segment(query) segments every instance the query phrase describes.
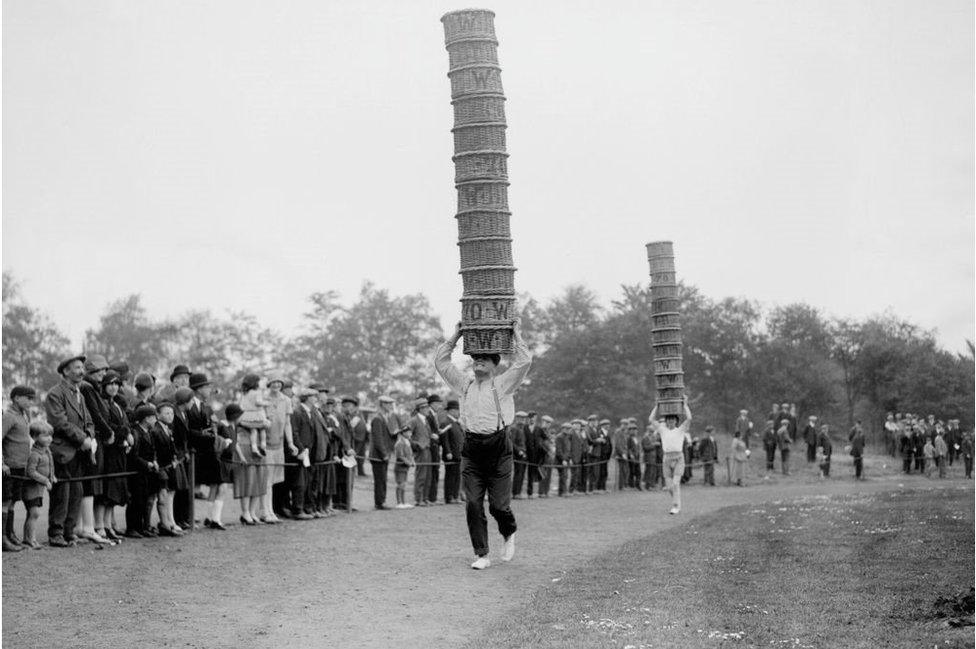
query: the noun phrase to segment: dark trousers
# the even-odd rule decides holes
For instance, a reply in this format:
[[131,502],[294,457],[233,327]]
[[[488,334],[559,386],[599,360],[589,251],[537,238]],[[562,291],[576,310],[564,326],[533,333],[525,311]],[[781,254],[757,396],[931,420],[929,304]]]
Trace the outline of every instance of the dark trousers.
[[973,474],[973,456],[963,456],[965,468],[966,478],[971,478]]
[[925,458],[922,456],[915,456],[915,469],[919,472],[924,472],[925,468]]
[[287,480],[272,485],[272,507],[274,514],[279,516],[283,515],[283,510],[287,508],[289,488]]
[[[67,482],[62,480],[73,477],[77,477],[81,474],[80,459],[83,452],[79,451],[71,461],[63,464],[54,463],[55,475],[59,480],[50,491],[48,537],[52,538],[56,536],[73,536],[76,522],[83,493],[83,488],[80,482]],[[133,501],[137,506],[139,502]]]
[[193,521],[190,520],[190,503],[194,493],[189,489],[183,490],[175,490],[173,497],[173,512],[174,520],[177,524],[182,526],[184,522],[187,523],[192,527]]
[[714,461],[709,460],[704,463],[703,469],[704,473],[704,484],[708,485],[715,486],[714,473]]
[[768,473],[774,471],[774,465],[776,453],[776,446],[765,446],[766,458],[766,469]]
[[354,441],[354,451],[355,451],[357,467],[356,468],[357,475],[361,476],[365,476],[364,465],[364,458],[366,454],[366,447],[367,443],[365,439],[361,441]]
[[816,444],[806,443],[806,454],[807,462],[811,463],[815,462],[816,458]]
[[[144,476],[138,475],[128,478],[128,487],[130,499],[125,512],[126,530],[138,532],[147,528],[149,524],[144,505],[147,499]],[[52,511],[53,509],[53,489],[52,491]]]
[[388,461],[370,460],[373,478],[374,492],[374,506],[379,507],[384,506],[387,494],[388,465]]
[[349,500],[349,494],[351,483],[354,479],[354,469],[348,469],[340,464],[334,465],[336,480],[336,492],[332,496],[332,502],[335,508],[346,508],[351,507]]
[[552,467],[540,467],[539,472],[540,478],[538,486],[538,493],[540,497],[547,497],[550,489],[552,471]]
[[[437,501],[438,488],[440,476],[440,466],[439,461],[436,457],[431,460],[435,463],[429,467],[428,477],[427,500],[432,503]],[[439,452],[439,450],[434,452]]]
[[[606,486],[608,475],[609,458],[607,458],[598,465],[597,470],[598,473],[597,478],[597,490],[606,491]],[[639,476],[639,462],[637,475]]]
[[533,495],[535,488],[535,483],[539,482],[541,478],[540,469],[535,463],[528,465],[526,471],[526,492],[529,497]]
[[459,458],[455,458],[445,464],[444,486],[445,502],[455,502],[459,500],[461,479],[461,467]]
[[860,456],[855,456],[854,458],[855,478],[859,479],[862,477],[863,467],[863,458]]
[[415,503],[420,504],[428,500],[428,483],[430,456],[430,449],[414,450],[415,469],[414,486],[414,493]]
[[640,481],[641,473],[639,461],[630,460],[628,463],[629,467],[628,481],[632,488],[640,489]]
[[630,485],[630,464],[625,458],[617,458],[617,490],[621,490]]
[[513,467],[512,489],[512,495],[516,496],[521,494],[527,466],[524,459],[515,462],[513,458],[514,468]]
[[830,473],[830,461],[829,457],[823,460],[820,464],[820,469],[824,477],[829,477]]
[[487,520],[484,509],[484,499],[487,492],[490,513],[497,523],[499,532],[506,539],[518,529],[510,505],[513,464],[512,450],[505,429],[488,435],[483,435],[467,432],[462,453],[462,476],[466,500],[466,516],[469,533],[474,551],[477,556],[486,556],[488,551]]
[[587,460],[588,462],[586,476],[587,491],[595,491],[598,487],[599,465],[599,457],[592,456]]
[[907,474],[911,474],[912,464],[912,455],[908,455],[903,457],[903,471]]
[[298,514],[303,512],[305,507],[305,497],[308,485],[308,469],[302,466],[285,466],[286,476],[285,485],[286,483],[288,491],[287,506],[293,514]]
[[790,450],[787,448],[782,448],[780,452],[781,454],[781,466],[783,475],[789,475],[789,462]]
[[580,490],[580,486],[583,481],[582,479],[584,466],[572,464],[570,468],[570,472],[568,488],[569,493],[573,493],[578,490]]

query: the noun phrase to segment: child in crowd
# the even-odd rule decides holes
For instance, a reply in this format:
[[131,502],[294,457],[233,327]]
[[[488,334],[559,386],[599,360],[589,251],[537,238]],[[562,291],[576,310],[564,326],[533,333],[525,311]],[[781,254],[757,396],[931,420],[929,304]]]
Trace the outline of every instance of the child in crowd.
[[931,478],[933,470],[934,446],[931,439],[926,438],[923,448],[924,473],[927,478]]
[[736,486],[743,486],[744,470],[745,464],[748,458],[749,451],[741,437],[742,437],[741,431],[737,430],[734,433],[731,445],[731,450],[733,462],[732,471],[732,477],[733,481]]
[[171,427],[175,419],[174,405],[168,401],[158,405],[157,422],[153,430],[155,448],[160,478],[157,502],[157,509],[159,518],[158,535],[176,537],[183,535],[183,530],[175,522],[173,512],[173,501],[175,490],[187,488],[185,469],[177,461],[177,451]]
[[30,424],[30,435],[34,442],[29,454],[25,471],[25,476],[30,480],[24,488],[23,499],[28,511],[23,530],[23,544],[34,549],[42,549],[41,545],[36,542],[35,529],[43,502],[43,495],[45,491],[50,491],[57,479],[54,474],[54,465],[50,447],[53,437],[53,428],[44,421],[35,421]]
[[410,428],[400,429],[394,448],[395,466],[394,470],[396,485],[396,509],[403,509],[410,508],[414,506],[406,501],[406,485],[409,468],[414,465],[413,453],[408,435]]
[[829,426],[825,424],[820,427],[820,432],[818,442],[820,460],[819,465],[821,479],[829,478],[830,474],[830,466],[832,451],[832,444],[829,435]]
[[238,425],[250,431],[250,441],[251,453],[256,456],[266,456],[267,430],[270,425],[270,420],[267,415],[266,408],[270,403],[265,400],[260,388],[260,377],[250,373],[243,378],[241,387],[242,396],[239,402],[243,412]]

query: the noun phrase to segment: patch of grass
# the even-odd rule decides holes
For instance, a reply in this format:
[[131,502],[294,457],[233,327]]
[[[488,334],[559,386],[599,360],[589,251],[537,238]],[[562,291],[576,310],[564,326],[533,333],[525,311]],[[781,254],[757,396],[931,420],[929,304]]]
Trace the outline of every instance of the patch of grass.
[[468,645],[472,649],[507,647],[609,647],[639,649],[654,647],[973,647],[973,628],[951,628],[934,605],[940,596],[955,594],[972,586],[974,567],[973,492],[967,489],[900,491],[833,497],[821,496],[728,508],[660,534],[615,549],[580,568],[551,574],[551,582],[522,605],[518,617],[499,617],[491,633]]

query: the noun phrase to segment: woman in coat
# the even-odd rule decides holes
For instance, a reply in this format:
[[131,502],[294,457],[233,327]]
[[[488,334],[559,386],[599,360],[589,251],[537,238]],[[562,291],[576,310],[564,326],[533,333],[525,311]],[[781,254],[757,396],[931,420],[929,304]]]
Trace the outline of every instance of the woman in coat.
[[[103,452],[103,471],[107,474],[127,472],[127,455],[134,442],[128,422],[128,416],[117,397],[122,385],[121,377],[115,372],[110,370],[103,378],[101,384],[101,395],[105,420],[112,431],[112,436],[105,442]],[[123,476],[102,479],[102,493],[99,500],[104,508],[101,520],[102,528],[96,528],[96,532],[102,536],[117,541],[121,541],[121,534],[115,522],[115,508],[128,505],[129,501],[128,479]]]

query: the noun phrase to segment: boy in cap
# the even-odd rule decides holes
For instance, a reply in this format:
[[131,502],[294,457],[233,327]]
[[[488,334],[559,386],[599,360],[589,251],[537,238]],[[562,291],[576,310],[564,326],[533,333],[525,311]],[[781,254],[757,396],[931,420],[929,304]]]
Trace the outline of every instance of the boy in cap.
[[10,391],[10,406],[2,413],[2,449],[3,475],[2,482],[3,494],[2,503],[4,523],[3,538],[3,551],[19,551],[21,544],[13,530],[14,518],[14,506],[18,500],[24,500],[23,489],[26,483],[24,477],[31,449],[30,418],[30,409],[36,396],[34,389],[23,385],[17,385]]
[[514,395],[527,374],[531,363],[531,357],[521,335],[521,322],[517,319],[513,322],[514,356],[508,370],[495,376],[500,359],[498,354],[472,354],[474,377],[469,378],[451,363],[451,354],[462,334],[461,324],[456,325],[455,334],[436,349],[434,363],[438,373],[460,398],[460,422],[466,431],[462,467],[462,480],[467,503],[466,514],[469,534],[476,557],[471,567],[478,570],[489,568],[487,524],[484,509],[484,500],[487,492],[490,512],[495,519],[504,541],[503,561],[512,560],[515,551],[514,537],[517,527],[511,504],[513,462],[511,445],[506,432],[507,424],[513,420],[515,412]]
[[23,530],[23,545],[35,549],[41,549],[41,545],[37,543],[35,533],[36,524],[39,517],[45,491],[50,492],[57,480],[54,471],[54,463],[50,448],[53,430],[46,422],[36,421],[31,423],[29,433],[34,443],[30,451],[25,470],[25,477],[29,480],[24,483],[23,501],[28,511]]

